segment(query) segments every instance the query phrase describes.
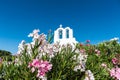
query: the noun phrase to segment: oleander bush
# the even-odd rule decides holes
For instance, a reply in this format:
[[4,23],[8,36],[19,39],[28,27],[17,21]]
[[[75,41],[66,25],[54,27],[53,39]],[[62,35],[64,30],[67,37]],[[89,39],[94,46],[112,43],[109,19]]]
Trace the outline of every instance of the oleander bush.
[[90,44],[90,40],[87,40],[85,44],[78,43],[74,45],[75,47],[74,49],[73,46],[69,44],[65,45],[61,45],[58,43],[52,43],[51,41],[53,37],[54,36],[50,33],[47,35],[43,34],[39,34],[39,30],[36,30],[36,28],[33,32],[28,35],[28,37],[32,37],[32,42],[28,43],[27,43],[23,40],[19,45],[17,54],[13,55],[11,58],[11,60],[3,59],[1,56],[0,61],[0,79],[3,80],[119,80],[120,78],[120,44],[118,43],[118,39],[116,38],[109,41],[102,42],[98,44],[94,45]]
[[93,73],[95,78],[95,80],[119,80],[120,78],[120,70],[119,66],[120,62],[119,64],[120,58],[120,44],[118,43],[118,39],[114,39],[112,40],[103,42],[96,45],[92,45],[88,47],[90,49],[87,49],[87,54],[88,56],[86,64],[86,69],[90,69]]
[[[86,64],[87,56],[86,52],[81,52],[78,46],[76,45],[75,44],[76,48],[72,48],[74,47],[69,44],[67,45],[59,45],[59,43],[55,43],[51,44],[52,33],[51,35],[50,33],[48,38],[44,33],[40,34],[38,34],[39,30],[34,30],[33,32],[28,35],[28,37],[32,37],[32,42],[28,43],[27,44],[24,40],[19,44],[18,49],[19,47],[17,54],[13,56],[11,61],[3,60],[1,58],[1,63],[0,78],[4,80],[81,80],[91,78],[89,79],[94,80],[94,76],[91,71],[92,70],[86,70]],[[45,38],[47,37],[47,39]]]

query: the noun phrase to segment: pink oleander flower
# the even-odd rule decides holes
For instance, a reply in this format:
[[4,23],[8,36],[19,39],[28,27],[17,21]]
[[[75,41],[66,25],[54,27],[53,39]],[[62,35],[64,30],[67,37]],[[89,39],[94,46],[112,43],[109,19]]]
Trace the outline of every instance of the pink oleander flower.
[[[30,63],[29,63],[28,67],[29,69],[30,67],[32,72],[32,73],[36,71],[34,70],[37,70],[37,74],[36,77],[40,78],[45,77],[45,75],[48,71],[52,69],[52,63],[51,65],[48,61],[38,60],[40,59],[35,59]],[[32,67],[33,68],[31,68],[31,67]]]
[[86,40],[87,43],[90,43],[90,40]]
[[39,59],[34,59],[32,63],[32,67],[33,65],[36,69],[37,68],[40,66],[40,62]]
[[80,43],[80,46],[82,46],[84,45]]
[[120,68],[112,68],[110,71],[110,76],[118,80],[120,80]]
[[46,72],[43,70],[38,70],[38,72],[36,76],[37,77],[44,77]]
[[106,68],[107,66],[107,64],[103,63],[102,62],[101,66]]
[[117,58],[113,58],[112,61],[113,64],[117,64],[118,63],[118,59]]
[[80,49],[81,54],[82,53],[85,53],[85,49]]
[[2,58],[0,58],[0,64],[2,62]]
[[95,49],[95,53],[98,55],[100,55],[100,51],[97,49]]
[[90,46],[90,44],[86,44],[86,46]]

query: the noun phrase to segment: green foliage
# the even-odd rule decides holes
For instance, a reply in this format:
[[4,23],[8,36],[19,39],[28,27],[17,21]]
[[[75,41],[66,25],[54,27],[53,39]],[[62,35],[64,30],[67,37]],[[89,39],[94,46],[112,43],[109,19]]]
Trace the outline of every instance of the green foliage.
[[0,57],[5,56],[10,56],[11,54],[11,52],[3,50],[0,50]]
[[12,55],[12,53],[8,51],[2,50],[0,50],[0,57],[4,60],[11,61]]
[[86,74],[85,73],[80,71],[77,72],[73,71],[73,70],[76,65],[76,60],[73,60],[73,56],[78,54],[73,51],[72,50],[70,47],[68,47],[63,49],[57,54],[56,54],[54,58],[52,58],[51,62],[53,65],[52,69],[48,74],[48,80],[83,80],[81,79],[85,76],[82,76]]
[[[76,65],[76,60],[74,60],[72,59],[74,55],[76,55],[78,54],[73,51],[72,50],[70,47],[66,47],[68,48],[64,48],[54,56],[55,57],[51,59],[51,62],[53,66],[51,71],[48,72],[47,76],[48,80],[72,80],[76,79],[74,80],[79,80],[84,78],[85,73],[80,71],[77,72],[73,71],[73,70]],[[16,80],[34,80],[39,79],[35,77],[36,75],[36,73],[31,73],[31,72],[28,68],[28,63],[37,56],[38,52],[37,53],[38,49],[38,47],[39,43],[37,46],[37,42],[34,48],[32,48],[32,52],[33,50],[32,54],[33,53],[32,56],[25,54],[27,53],[25,48],[24,52],[21,55],[13,57],[11,62],[9,62],[10,63],[9,65],[5,65],[3,68],[2,72],[5,73],[4,77],[2,77],[6,80],[10,79],[14,80],[18,79]],[[16,58],[20,60],[17,62],[15,62],[16,60]],[[3,63],[9,63],[6,61],[6,62]],[[44,55],[43,58],[44,59],[45,59]],[[22,64],[19,64],[20,63]]]
[[[106,69],[109,68],[110,70],[113,66],[112,62],[112,58],[114,58],[116,53],[120,53],[120,44],[119,44],[115,41],[106,41],[108,42],[103,42],[97,45],[93,46],[91,46],[92,53],[90,53],[87,49],[88,54],[87,52],[88,56],[86,64],[86,69],[88,69],[92,71],[94,75],[96,80],[114,80],[110,77],[109,73],[109,70]],[[101,50],[100,51],[100,55],[98,55],[95,53],[95,49]],[[103,63],[107,64],[107,68],[105,68],[100,65]]]
[[[72,49],[70,45],[69,45],[66,47],[58,47],[59,45],[54,46],[53,44],[51,48],[50,42],[51,44],[53,36],[51,33],[49,33],[47,39],[48,41],[46,42],[44,38],[44,35],[40,35],[42,36],[40,40],[39,39],[35,39],[35,41],[34,45],[32,44],[29,45],[31,46],[26,45],[22,45],[22,48],[24,48],[21,52],[20,54],[12,56],[10,52],[0,50],[0,56],[2,59],[2,61],[0,61],[0,79],[9,80],[40,80],[40,78],[36,77],[37,73],[37,71],[31,72],[31,69],[27,67],[32,60],[37,58],[38,59],[45,60],[49,61],[52,65],[52,69],[47,73],[46,74],[47,79],[50,80],[84,80],[85,77],[88,76],[85,72],[86,71],[89,70],[94,74],[95,80],[114,80],[110,77],[109,70],[113,67],[114,67],[113,63],[111,62],[112,58],[116,57],[116,54],[120,54],[120,44],[116,42],[118,41],[112,40],[114,41],[108,41],[100,43],[96,45],[90,45],[89,41],[85,44],[77,44],[74,50]],[[83,57],[83,56],[80,55],[84,55],[88,54],[87,55],[87,60],[86,65],[84,64],[79,66],[85,66],[85,70],[84,72],[79,69],[78,71],[74,71],[75,66],[82,63],[82,60],[83,59],[79,58],[79,63],[77,63],[77,57]],[[55,46],[57,46],[58,50],[57,52],[53,51],[55,49]],[[104,62],[106,65],[106,67],[101,66]],[[54,56],[52,57],[49,56],[52,54],[52,51]],[[78,50],[79,52],[77,53],[76,51]],[[76,57],[74,60],[74,56]],[[85,58],[85,56],[84,56],[84,60]],[[98,51],[100,52],[95,52]],[[81,63],[80,60],[80,59],[81,59]],[[28,48],[29,46],[29,50]],[[60,48],[60,50],[58,49]],[[118,58],[120,58],[119,56]],[[83,52],[80,52],[81,51]]]

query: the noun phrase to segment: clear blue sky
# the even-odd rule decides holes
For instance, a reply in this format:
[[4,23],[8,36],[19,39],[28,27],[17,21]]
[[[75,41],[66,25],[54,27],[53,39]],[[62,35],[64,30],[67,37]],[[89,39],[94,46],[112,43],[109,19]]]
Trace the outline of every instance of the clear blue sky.
[[120,0],[0,0],[0,49],[11,51],[12,53],[16,53],[18,48],[17,46],[21,41],[22,40],[30,41],[31,39],[26,36],[34,29],[40,29],[41,32],[48,33],[46,32],[50,29],[53,31],[58,28],[61,23],[63,25],[63,27],[70,26],[74,31],[74,37],[76,37],[76,40],[80,42],[84,42],[86,40],[91,40],[91,43],[95,43],[100,42],[104,40],[108,40],[114,37],[120,37]]

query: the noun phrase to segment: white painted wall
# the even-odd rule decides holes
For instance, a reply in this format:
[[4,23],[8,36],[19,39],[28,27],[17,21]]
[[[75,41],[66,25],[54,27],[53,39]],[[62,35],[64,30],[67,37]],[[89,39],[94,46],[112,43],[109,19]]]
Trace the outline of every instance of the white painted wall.
[[[61,46],[62,45],[70,44],[74,46],[74,42],[76,45],[77,42],[75,38],[73,36],[73,31],[70,27],[62,28],[62,25],[60,25],[60,27],[56,30],[54,32],[54,43],[59,42]],[[62,39],[59,38],[59,30],[62,30],[63,35],[62,33]],[[67,36],[66,31],[66,30],[69,30],[69,38],[67,38],[66,34]]]

